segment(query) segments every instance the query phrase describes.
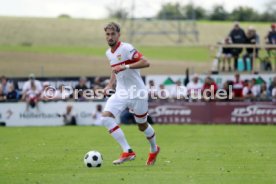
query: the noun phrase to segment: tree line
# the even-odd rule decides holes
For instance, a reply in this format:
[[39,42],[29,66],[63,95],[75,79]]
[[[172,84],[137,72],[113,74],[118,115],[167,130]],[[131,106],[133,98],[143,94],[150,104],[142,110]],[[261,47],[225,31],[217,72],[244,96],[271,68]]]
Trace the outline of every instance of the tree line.
[[[252,8],[248,6],[240,6],[235,8],[230,12],[226,10],[223,5],[215,5],[211,10],[207,10],[202,7],[191,4],[182,5],[178,3],[169,3],[163,4],[156,16],[156,18],[161,19],[176,20],[193,19],[200,20],[223,21],[235,21],[266,22],[272,22],[276,21],[276,4],[274,0],[270,0],[272,1],[267,4],[264,12],[259,12]],[[110,17],[124,19],[130,17],[126,9],[118,9],[116,10],[110,11]]]

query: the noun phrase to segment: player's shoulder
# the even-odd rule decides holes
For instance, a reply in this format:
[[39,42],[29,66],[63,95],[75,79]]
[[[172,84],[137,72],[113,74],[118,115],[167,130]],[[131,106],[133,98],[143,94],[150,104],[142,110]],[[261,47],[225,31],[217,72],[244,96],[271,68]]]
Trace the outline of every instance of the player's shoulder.
[[133,45],[129,43],[125,42],[121,42],[121,47],[123,50],[127,50],[130,51],[134,49],[135,49]]

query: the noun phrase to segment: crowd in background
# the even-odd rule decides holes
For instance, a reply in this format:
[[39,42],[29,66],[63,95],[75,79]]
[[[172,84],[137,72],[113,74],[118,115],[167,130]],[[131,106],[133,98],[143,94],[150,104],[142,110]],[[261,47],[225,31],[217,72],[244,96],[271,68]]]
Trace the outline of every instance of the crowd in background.
[[[258,34],[256,29],[250,25],[245,32],[238,22],[235,22],[233,28],[228,35],[222,42],[224,46],[219,49],[217,56],[220,62],[218,68],[221,71],[252,71],[256,62],[252,62],[256,59],[260,60],[261,64],[261,69],[267,71],[272,71],[272,64],[271,60],[276,59],[276,48],[266,48],[266,56],[261,57],[259,53],[260,48],[245,48],[245,52],[243,52],[243,48],[240,48],[239,46],[231,48],[231,46],[227,47],[227,45],[234,44],[232,45],[239,44],[260,45],[261,39]],[[276,23],[271,24],[271,28],[268,32],[264,39],[267,45],[276,45]],[[234,60],[234,62],[231,61]],[[226,65],[227,62],[227,67]]]

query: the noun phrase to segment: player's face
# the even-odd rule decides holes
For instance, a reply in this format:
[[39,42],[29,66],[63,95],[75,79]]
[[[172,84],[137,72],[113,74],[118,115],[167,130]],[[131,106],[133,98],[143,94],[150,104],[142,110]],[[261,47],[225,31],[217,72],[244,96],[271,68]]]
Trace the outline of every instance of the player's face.
[[108,45],[112,47],[116,45],[119,39],[120,35],[120,34],[112,29],[107,29],[106,32],[106,38]]

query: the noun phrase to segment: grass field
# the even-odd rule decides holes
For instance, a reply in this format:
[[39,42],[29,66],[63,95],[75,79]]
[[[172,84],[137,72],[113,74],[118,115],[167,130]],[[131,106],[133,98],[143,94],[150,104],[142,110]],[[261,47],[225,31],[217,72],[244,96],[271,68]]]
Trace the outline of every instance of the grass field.
[[[148,146],[143,134],[139,132],[135,126],[122,126],[130,143],[137,154],[137,160],[114,167],[111,163],[121,153],[119,147],[103,127],[34,127],[0,128],[0,180],[1,184],[45,183],[49,184],[90,183],[104,184],[108,183],[155,184],[167,183],[208,184],[276,184],[276,156],[276,126],[220,126],[210,125],[180,126],[176,125],[170,126],[155,125],[158,143],[161,147],[161,153],[155,166],[149,167],[144,166],[148,151]],[[92,169],[86,168],[83,164],[83,155],[90,150],[99,150],[103,155],[105,164],[100,168]]]

